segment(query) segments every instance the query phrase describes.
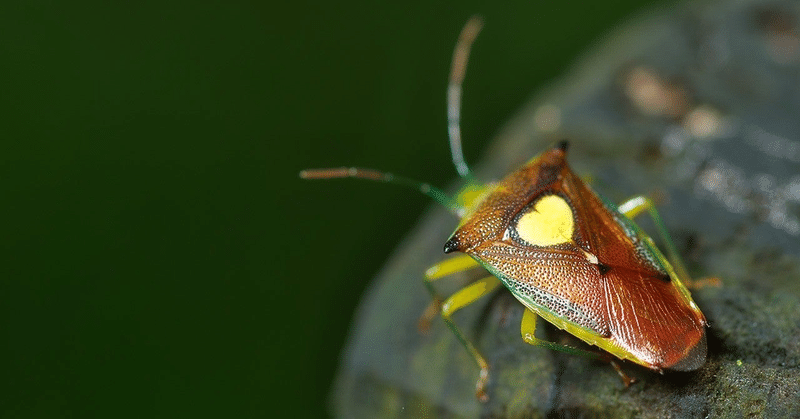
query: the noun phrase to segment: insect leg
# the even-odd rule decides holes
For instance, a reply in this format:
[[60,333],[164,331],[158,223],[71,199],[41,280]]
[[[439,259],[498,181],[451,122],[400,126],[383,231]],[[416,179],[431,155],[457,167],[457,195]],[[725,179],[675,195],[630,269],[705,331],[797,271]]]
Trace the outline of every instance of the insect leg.
[[464,254],[448,259],[434,265],[427,269],[425,273],[426,282],[428,282],[463,271],[479,266],[479,264],[475,259],[465,254]]
[[456,311],[474,302],[481,297],[490,293],[500,285],[500,281],[495,276],[490,276],[481,279],[458,291],[446,300],[442,305],[441,314],[443,319],[462,344],[470,353],[480,368],[480,373],[479,378],[476,383],[476,395],[479,400],[483,402],[488,400],[485,390],[486,385],[488,381],[489,369],[489,365],[485,359],[452,320],[452,314]]
[[534,346],[547,348],[553,350],[600,360],[607,360],[602,354],[591,351],[580,349],[565,345],[558,344],[540,339],[535,337],[536,324],[538,315],[526,307],[521,324],[521,331],[522,339],[527,343]]
[[479,266],[478,262],[468,255],[460,255],[435,264],[426,270],[425,275],[425,284],[431,296],[432,300],[423,313],[418,321],[418,328],[420,332],[425,333],[430,329],[430,325],[432,321],[441,311],[442,300],[433,286],[432,281],[460,272],[468,270]]
[[626,388],[636,380],[627,376],[621,368],[610,355],[603,353],[599,353],[592,351],[584,350],[565,345],[558,344],[542,340],[535,337],[535,331],[538,316],[530,309],[526,308],[523,314],[523,318],[521,324],[521,333],[522,337],[525,342],[534,346],[543,347],[553,350],[605,361],[609,362],[621,378]]
[[689,288],[701,288],[705,286],[719,286],[720,282],[719,278],[705,278],[695,281],[690,277],[676,248],[652,200],[644,196],[636,196],[619,205],[618,210],[627,217],[631,219],[644,212],[647,211],[654,223],[664,243],[672,268],[685,286]]

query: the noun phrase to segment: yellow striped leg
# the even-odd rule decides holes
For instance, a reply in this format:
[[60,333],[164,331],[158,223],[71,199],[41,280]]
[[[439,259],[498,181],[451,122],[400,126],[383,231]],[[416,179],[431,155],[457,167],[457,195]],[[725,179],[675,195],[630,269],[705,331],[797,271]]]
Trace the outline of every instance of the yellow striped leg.
[[628,218],[632,219],[645,211],[649,214],[655,225],[662,239],[674,271],[683,284],[688,288],[701,288],[707,286],[720,286],[720,279],[713,277],[700,279],[695,281],[689,276],[681,258],[677,251],[665,226],[652,200],[644,196],[635,196],[619,205],[618,210]]
[[591,351],[584,350],[565,345],[558,344],[551,342],[542,340],[535,337],[535,333],[537,320],[537,316],[534,312],[527,308],[525,308],[521,324],[521,331],[522,339],[527,343],[534,346],[547,348],[553,350],[600,360],[606,360],[601,354]]
[[521,325],[521,334],[524,341],[529,344],[575,355],[578,355],[609,362],[616,371],[622,380],[626,388],[631,384],[636,380],[627,375],[609,354],[603,354],[592,351],[584,350],[565,345],[558,344],[542,340],[535,337],[535,333],[537,320],[537,315],[529,309],[525,308]]
[[422,334],[429,331],[431,322],[441,311],[442,300],[433,286],[432,282],[455,273],[462,272],[479,266],[478,262],[468,255],[460,255],[445,260],[430,267],[425,273],[425,284],[431,296],[432,300],[423,313],[418,321],[418,328]]
[[489,401],[485,390],[489,374],[489,365],[485,359],[452,320],[452,314],[458,310],[476,301],[481,297],[490,293],[500,285],[500,281],[495,276],[488,276],[477,281],[458,291],[450,297],[442,304],[441,313],[442,317],[448,326],[455,335],[472,356],[478,365],[480,369],[479,377],[476,383],[476,395],[479,400],[483,402]]

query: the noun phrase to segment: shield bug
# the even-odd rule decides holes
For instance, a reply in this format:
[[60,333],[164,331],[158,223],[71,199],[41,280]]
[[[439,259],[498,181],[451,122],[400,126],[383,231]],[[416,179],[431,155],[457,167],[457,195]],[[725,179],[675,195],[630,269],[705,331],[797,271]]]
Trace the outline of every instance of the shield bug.
[[[705,363],[706,354],[705,319],[685,286],[691,282],[652,202],[644,197],[636,197],[618,206],[602,199],[582,180],[572,172],[566,161],[568,145],[564,140],[496,183],[480,184],[474,180],[463,158],[460,139],[460,106],[461,86],[471,45],[482,25],[479,18],[473,18],[464,27],[454,52],[448,92],[448,127],[453,163],[466,185],[453,197],[428,184],[370,169],[347,168],[306,170],[299,174],[305,179],[360,178],[409,186],[436,200],[461,219],[458,227],[444,245],[444,253],[463,253],[431,267],[425,274],[425,283],[434,300],[421,321],[422,326],[439,313],[481,368],[476,387],[477,398],[485,402],[490,367],[481,353],[452,320],[453,313],[495,290],[502,284],[525,307],[521,328],[522,340],[533,345],[610,361],[627,386],[632,382],[613,359],[624,359],[659,372],[665,369],[688,371],[697,369]],[[597,352],[540,340],[534,334],[538,316],[603,351]],[[454,273],[483,267],[490,275],[476,281],[443,300],[437,294],[432,282]],[[643,212],[649,213],[662,237],[669,259],[658,249],[653,241],[631,219]]]

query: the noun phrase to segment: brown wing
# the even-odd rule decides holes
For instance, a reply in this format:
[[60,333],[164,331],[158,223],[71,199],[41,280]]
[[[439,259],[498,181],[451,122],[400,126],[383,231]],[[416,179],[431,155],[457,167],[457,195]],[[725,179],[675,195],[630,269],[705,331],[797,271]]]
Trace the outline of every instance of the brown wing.
[[588,262],[580,252],[565,245],[555,249],[528,248],[516,244],[497,243],[476,250],[474,255],[483,261],[497,277],[501,279],[513,294],[527,306],[533,305],[550,311],[558,317],[593,331],[599,335],[606,338],[611,336],[611,330],[608,318],[607,300],[602,296],[603,283],[596,267]]
[[[705,358],[705,319],[692,300],[681,292],[676,281],[644,242],[643,233],[627,226],[622,216],[606,207],[600,199],[584,182],[565,167],[560,187],[573,198],[572,205],[576,218],[587,221],[578,224],[575,240],[578,246],[595,255],[603,269],[598,270],[600,275],[607,323],[612,340],[641,360],[657,368],[669,368],[690,369],[693,364],[702,364]],[[681,366],[681,360],[688,363]]]
[[661,278],[644,275],[640,272],[626,270],[622,268],[613,268],[604,275],[602,294],[606,302],[608,324],[612,339],[638,359],[647,362],[651,367],[690,370],[698,368],[705,359],[705,320],[692,301],[688,303],[678,289],[670,282],[665,282]]

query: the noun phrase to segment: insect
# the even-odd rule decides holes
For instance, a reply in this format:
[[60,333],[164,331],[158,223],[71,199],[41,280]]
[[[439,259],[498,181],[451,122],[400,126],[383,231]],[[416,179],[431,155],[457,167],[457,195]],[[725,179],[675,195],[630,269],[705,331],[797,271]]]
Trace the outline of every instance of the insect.
[[[704,364],[707,351],[704,316],[692,299],[686,285],[691,282],[652,202],[644,197],[635,197],[618,206],[603,200],[572,172],[566,161],[568,144],[565,140],[545,151],[497,183],[479,184],[473,178],[461,151],[460,110],[461,88],[470,48],[482,25],[480,18],[472,18],[464,27],[455,48],[448,90],[448,129],[453,163],[466,185],[453,197],[428,184],[370,169],[346,168],[305,170],[299,175],[305,179],[360,178],[409,186],[436,200],[461,219],[458,227],[444,245],[444,253],[462,253],[429,268],[424,281],[434,300],[423,319],[439,314],[478,364],[480,371],[476,386],[476,397],[486,402],[490,365],[452,319],[453,313],[504,285],[525,308],[521,326],[522,340],[532,345],[609,361],[619,374],[626,386],[633,382],[613,359],[624,359],[660,372],[666,369],[689,371],[700,368]],[[537,316],[604,351],[597,352],[549,342],[535,337]],[[442,300],[433,285],[435,281],[455,273],[481,267],[490,273]],[[669,260],[631,219],[644,212],[648,213],[662,236]]]

